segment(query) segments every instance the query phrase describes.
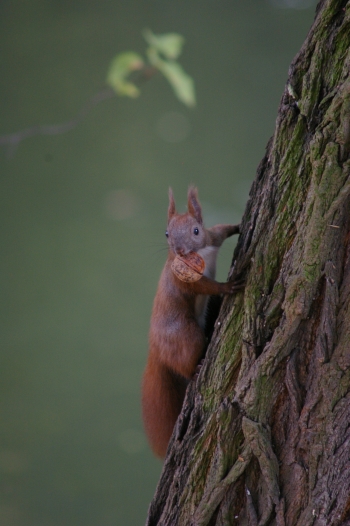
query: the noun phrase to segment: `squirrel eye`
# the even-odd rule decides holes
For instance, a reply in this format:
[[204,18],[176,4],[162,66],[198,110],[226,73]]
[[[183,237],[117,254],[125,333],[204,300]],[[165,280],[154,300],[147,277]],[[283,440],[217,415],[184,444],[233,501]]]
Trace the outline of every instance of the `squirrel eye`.
[[199,234],[199,229],[198,228],[194,228],[194,234],[197,235]]
[[167,230],[165,233],[165,234],[168,239],[168,235],[169,235]]

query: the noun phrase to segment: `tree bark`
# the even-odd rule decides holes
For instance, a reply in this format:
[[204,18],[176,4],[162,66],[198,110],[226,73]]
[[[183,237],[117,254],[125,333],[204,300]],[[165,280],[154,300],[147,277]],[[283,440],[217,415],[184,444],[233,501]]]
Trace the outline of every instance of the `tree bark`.
[[258,169],[242,222],[242,232],[234,255],[231,276],[245,276],[245,291],[224,300],[201,373],[191,383],[170,444],[159,484],[149,510],[147,525],[216,526],[230,525],[323,526],[350,525],[350,157],[350,0],[322,0],[317,7],[315,20],[304,44],[292,63],[277,117],[276,129]]

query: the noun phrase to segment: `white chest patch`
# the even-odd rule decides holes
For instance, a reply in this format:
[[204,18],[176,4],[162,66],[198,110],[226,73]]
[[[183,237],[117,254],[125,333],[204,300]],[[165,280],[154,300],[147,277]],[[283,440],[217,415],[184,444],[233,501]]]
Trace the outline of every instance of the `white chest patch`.
[[[205,269],[203,274],[208,278],[215,279],[216,269],[216,263],[219,247],[208,246],[196,252],[205,260]],[[201,328],[204,329],[205,325],[206,314],[209,296],[205,295],[197,295],[195,302],[195,316],[198,323]]]
[[198,249],[198,254],[203,258],[205,262],[205,266],[204,275],[211,278],[211,279],[215,279],[216,269],[216,263],[219,247],[208,246],[204,248],[199,250]]

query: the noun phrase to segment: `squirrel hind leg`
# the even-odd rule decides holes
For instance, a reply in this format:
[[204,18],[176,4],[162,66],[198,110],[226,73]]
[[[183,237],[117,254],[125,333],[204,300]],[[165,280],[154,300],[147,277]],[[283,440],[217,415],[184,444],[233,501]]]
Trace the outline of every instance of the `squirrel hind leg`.
[[151,447],[155,455],[161,458],[165,457],[169,441],[173,432],[176,421],[181,411],[187,385],[187,381],[183,378],[175,374],[168,368],[161,366],[156,369],[152,368],[146,368],[143,380],[142,397],[142,411],[145,429]]

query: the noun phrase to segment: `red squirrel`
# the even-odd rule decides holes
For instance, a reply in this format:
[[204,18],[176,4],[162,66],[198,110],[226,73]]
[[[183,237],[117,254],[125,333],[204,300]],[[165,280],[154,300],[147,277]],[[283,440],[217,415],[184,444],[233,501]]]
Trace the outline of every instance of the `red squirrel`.
[[[181,410],[188,382],[195,374],[197,365],[204,354],[206,346],[206,339],[204,331],[207,304],[210,295],[232,294],[242,287],[232,282],[220,283],[215,281],[216,261],[219,248],[227,237],[239,233],[239,225],[220,224],[208,229],[203,226],[202,211],[195,186],[188,189],[188,212],[184,214],[177,214],[172,190],[169,189],[168,223],[166,234],[169,247],[168,256],[159,281],[152,312],[149,337],[149,353],[142,386],[142,408],[145,430],[154,453],[161,458],[165,456],[168,444],[178,416]],[[192,252],[198,253],[205,261],[204,275],[196,282],[183,282],[172,272],[171,265],[176,256],[183,256]]]

